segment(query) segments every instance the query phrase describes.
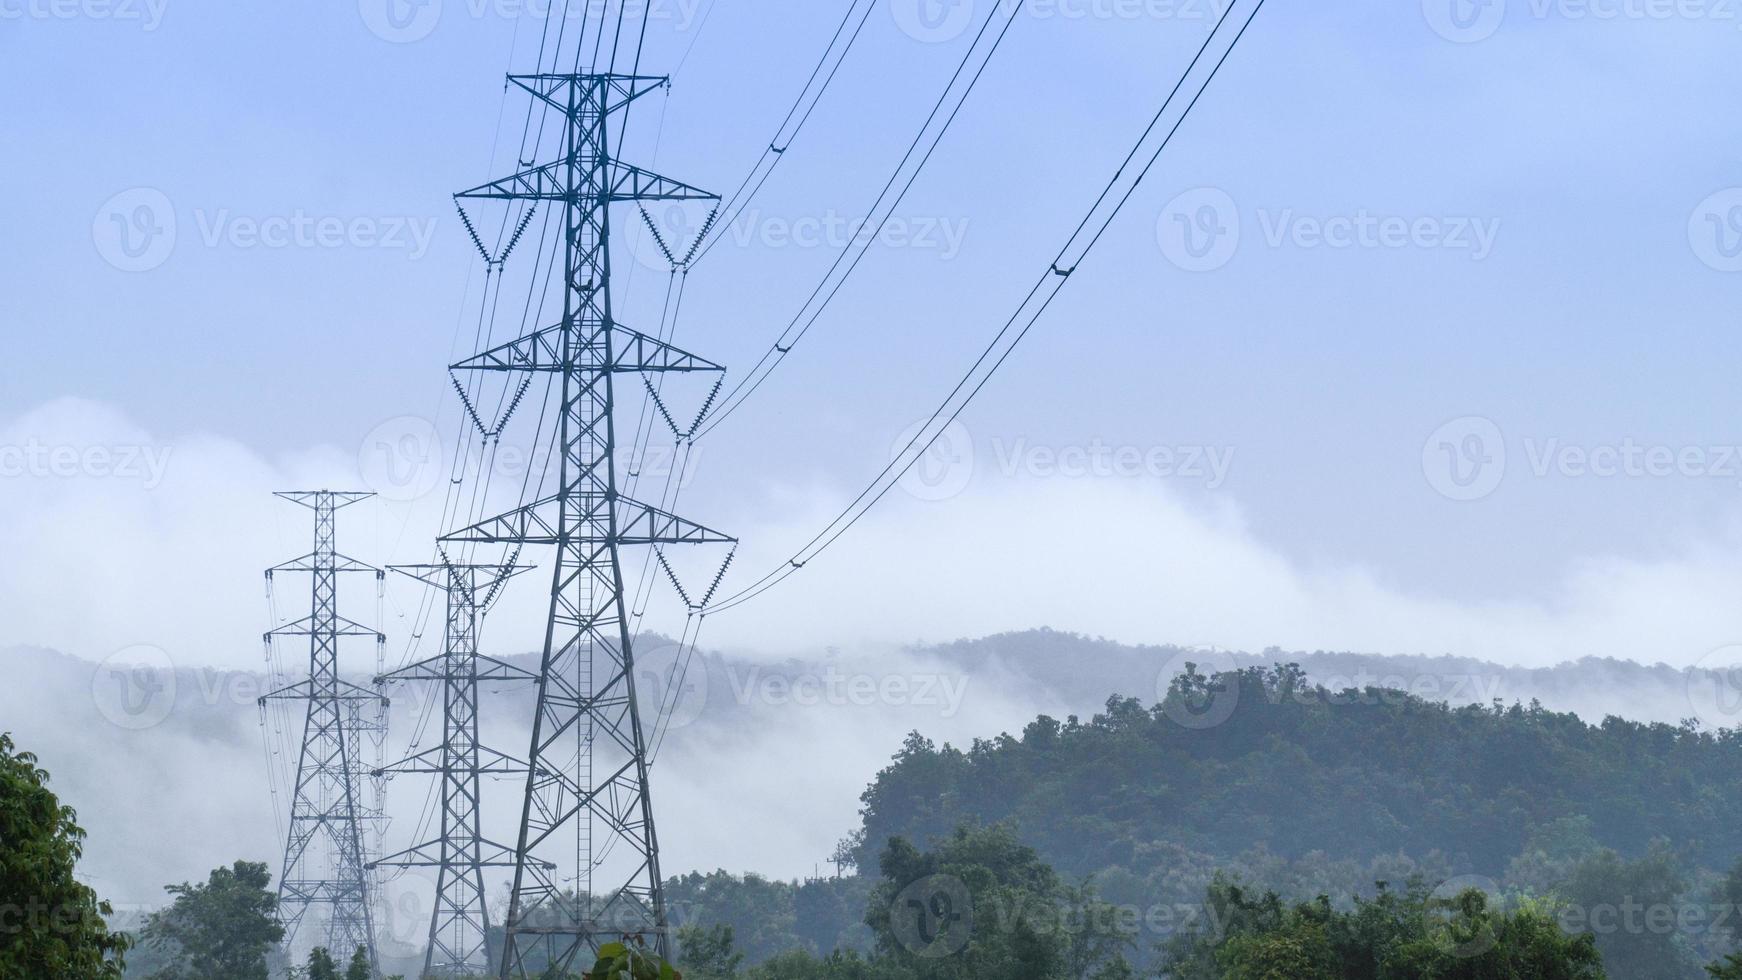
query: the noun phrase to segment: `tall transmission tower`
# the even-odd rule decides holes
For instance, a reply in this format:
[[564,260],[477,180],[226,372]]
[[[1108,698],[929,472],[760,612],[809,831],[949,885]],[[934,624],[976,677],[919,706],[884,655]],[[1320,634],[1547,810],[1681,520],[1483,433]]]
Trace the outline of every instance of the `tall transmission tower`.
[[555,559],[513,885],[501,966],[502,976],[521,978],[576,969],[577,959],[607,941],[635,935],[666,955],[670,947],[648,773],[647,741],[635,692],[634,661],[620,552],[623,547],[734,543],[734,539],[620,494],[617,474],[614,378],[621,374],[723,371],[720,366],[619,324],[613,315],[611,283],[611,205],[627,203],[718,200],[717,196],[614,159],[615,124],[633,102],[668,85],[667,78],[609,73],[510,75],[508,81],[531,96],[540,112],[557,117],[563,133],[559,158],[456,195],[459,201],[535,202],[562,209],[563,314],[560,322],[462,361],[454,370],[556,373],[561,389],[557,429],[556,493],[446,536],[451,543],[553,546]]
[[[309,637],[309,677],[264,696],[259,701],[290,700],[307,701],[307,713],[292,796],[288,835],[279,883],[279,916],[286,929],[285,944],[290,948],[309,909],[315,905],[331,906],[324,946],[343,958],[359,947],[368,948],[373,968],[375,951],[370,882],[363,822],[377,817],[362,798],[360,782],[366,771],[359,759],[360,737],[384,728],[386,701],[379,693],[342,680],[339,673],[340,640],[350,637],[373,637],[379,650],[386,639],[381,633],[338,615],[338,579],[342,573],[373,573],[379,585],[385,573],[336,551],[336,512],[375,494],[320,490],[275,494],[315,512],[314,547],[309,554],[266,571],[269,584],[278,572],[310,573],[312,580],[312,610],[307,617],[267,632],[266,643],[283,636]],[[366,720],[365,708],[378,709],[374,720]]]
[[436,888],[422,977],[478,976],[491,967],[484,869],[514,867],[515,849],[485,839],[481,827],[481,776],[524,774],[526,765],[481,744],[479,736],[479,683],[532,682],[536,675],[478,653],[479,621],[504,582],[529,568],[525,566],[444,564],[391,567],[446,594],[445,642],[442,654],[382,676],[379,681],[426,681],[439,683],[442,699],[442,742],[386,768],[385,772],[439,775],[440,836],[375,862],[375,867],[436,868]]

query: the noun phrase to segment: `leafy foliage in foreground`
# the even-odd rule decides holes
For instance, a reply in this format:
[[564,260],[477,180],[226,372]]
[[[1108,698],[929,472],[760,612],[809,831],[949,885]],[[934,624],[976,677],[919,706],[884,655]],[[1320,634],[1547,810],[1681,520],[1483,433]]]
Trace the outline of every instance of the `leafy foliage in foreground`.
[[284,929],[276,920],[277,897],[271,887],[271,876],[265,864],[237,861],[231,867],[212,870],[205,883],[169,885],[164,890],[175,898],[171,906],[151,915],[142,935],[145,944],[169,960],[169,964],[151,975],[151,980],[267,980],[269,952],[283,939]]
[[692,980],[969,980],[1022,977],[1031,980],[1126,980],[1134,975],[1124,956],[1132,943],[1115,914],[1086,887],[1069,884],[1004,827],[960,829],[928,852],[900,839],[891,841],[879,860],[881,874],[864,917],[875,943],[872,952],[836,951],[821,956],[807,951],[787,951],[739,973],[739,961],[731,950],[732,930],[686,930],[681,941]]
[[[859,876],[792,882],[773,880],[754,874],[739,876],[720,871],[707,874],[692,873],[669,880],[665,895],[674,920],[680,927],[680,942],[687,953],[712,929],[729,928],[732,933],[732,948],[748,962],[757,963],[785,952],[800,951],[821,955],[835,949],[868,949],[872,940],[863,918],[875,879]],[[693,968],[694,959],[686,955],[683,962]]]
[[1351,911],[1338,911],[1324,898],[1290,906],[1271,893],[1255,896],[1227,881],[1216,882],[1207,901],[1217,912],[1218,929],[1174,940],[1164,970],[1174,980],[1478,980],[1525,976],[1538,980],[1602,980],[1605,976],[1593,937],[1564,934],[1547,904],[1527,902],[1512,911],[1493,908],[1484,893],[1472,889],[1450,898],[1435,898],[1417,882],[1402,893],[1382,888],[1374,899],[1357,901]]
[[0,734],[0,917],[0,977],[53,977],[59,980],[109,980],[122,976],[128,937],[109,932],[105,919],[113,910],[74,875],[85,837],[72,808],[63,806],[47,785],[49,777],[31,753],[18,751],[9,734]]

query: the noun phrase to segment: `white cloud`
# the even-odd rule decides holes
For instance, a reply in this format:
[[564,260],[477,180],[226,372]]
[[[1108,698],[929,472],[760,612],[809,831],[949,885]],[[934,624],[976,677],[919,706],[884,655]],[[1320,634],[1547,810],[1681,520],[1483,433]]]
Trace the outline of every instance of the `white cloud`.
[[[1401,592],[1376,568],[1298,566],[1253,537],[1234,503],[1199,506],[1157,484],[1125,479],[982,479],[961,496],[941,504],[916,501],[897,491],[819,560],[751,605],[709,618],[706,641],[764,655],[815,653],[826,648],[955,638],[1042,625],[1147,643],[1208,643],[1235,648],[1343,649],[1379,653],[1451,653],[1528,666],[1594,654],[1684,664],[1742,637],[1742,563],[1716,545],[1687,544],[1671,555],[1643,558],[1595,554],[1568,567],[1551,600],[1467,602]],[[0,529],[7,559],[0,567],[0,644],[35,644],[95,660],[139,643],[162,647],[181,665],[255,666],[266,617],[259,570],[307,550],[308,516],[270,494],[291,487],[358,485],[356,453],[327,446],[272,460],[217,435],[153,436],[101,404],[63,399],[0,425],[0,447],[147,448],[168,461],[154,481],[97,469],[70,475],[44,467],[0,479]],[[378,500],[342,517],[341,549],[368,560],[414,560],[439,521],[438,495],[408,503]],[[771,568],[835,512],[834,494],[773,489],[791,503],[780,520],[750,529],[724,594]],[[543,589],[522,584],[491,619],[494,647],[504,653],[532,648],[541,633]],[[396,648],[411,627],[416,590],[393,589],[385,624]]]
[[[1742,562],[1718,546],[1688,543],[1675,555],[1650,559],[1598,555],[1571,563],[1549,600],[1467,602],[1403,592],[1388,585],[1382,570],[1354,567],[1302,568],[1252,536],[1233,504],[1204,509],[1155,484],[1121,480],[1028,480],[978,487],[946,503],[927,504],[894,495],[829,552],[758,602],[709,620],[710,639],[750,649],[808,648],[861,639],[939,641],[1044,625],[1134,643],[1205,644],[1256,651],[1266,647],[1463,655],[1517,665],[1546,665],[1590,655],[1689,665],[1713,649],[1742,639]],[[752,576],[778,564],[780,552],[766,543],[798,544],[821,523],[820,507],[779,527],[761,528],[742,569]]]
[[[1742,636],[1742,566],[1729,549],[1689,544],[1667,558],[1593,557],[1568,569],[1551,602],[1460,602],[1399,592],[1370,568],[1299,568],[1256,539],[1233,503],[1194,505],[1158,484],[1121,479],[982,481],[949,503],[924,503],[897,492],[835,548],[760,601],[710,620],[704,642],[765,659],[790,655],[879,678],[938,670],[893,646],[1045,625],[1133,642],[1465,655],[1514,664],[1547,664],[1592,654],[1685,664]],[[211,435],[157,441],[111,408],[61,400],[0,426],[0,445],[170,445],[170,463],[155,488],[112,475],[9,477],[1,481],[0,649],[16,643],[52,647],[93,661],[140,643],[165,649],[182,668],[207,664],[255,670],[265,614],[258,569],[307,549],[307,515],[269,496],[286,487],[355,485],[355,455],[325,446],[275,460]],[[1016,728],[1037,712],[1060,710],[1003,676],[972,676],[972,696],[937,706],[890,703],[807,706],[753,691],[740,675],[739,706],[753,722],[724,732],[705,724],[677,731],[656,772],[670,870],[720,866],[788,875],[808,873],[855,823],[856,797],[912,728],[955,743]],[[34,689],[24,680],[0,706],[20,736],[39,748],[93,829],[92,870],[118,898],[152,902],[158,882],[189,878],[236,856],[268,857],[276,848],[250,705],[218,705],[209,742],[191,743],[177,726],[137,733],[95,722],[83,676],[63,669]],[[440,500],[359,506],[340,531],[361,558],[414,558]],[[767,493],[787,504],[785,519],[749,531],[735,578],[745,584],[810,535],[838,506],[827,491]],[[542,628],[542,587],[521,587],[492,618],[486,645],[498,652],[530,650]],[[144,846],[159,823],[138,824],[133,806],[149,800],[171,821],[198,820],[213,830],[172,854]],[[387,617],[394,650],[406,639],[418,594],[394,590]],[[493,787],[495,833],[502,837],[515,786]],[[762,801],[722,823],[715,802],[725,798]],[[395,787],[396,813],[422,800],[424,786]],[[406,809],[391,846],[408,843],[417,823]],[[394,755],[412,736],[402,724],[389,741]],[[224,793],[196,793],[215,776]],[[794,773],[807,790],[793,797]]]

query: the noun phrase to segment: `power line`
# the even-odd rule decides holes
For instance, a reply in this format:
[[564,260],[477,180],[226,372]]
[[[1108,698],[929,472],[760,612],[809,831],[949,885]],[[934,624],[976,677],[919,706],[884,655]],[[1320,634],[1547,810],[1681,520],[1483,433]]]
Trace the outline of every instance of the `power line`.
[[[1258,0],[1182,112],[1073,261],[1068,258],[1105,203],[1117,192],[1127,170],[1165,119],[1169,109],[1241,0],[1233,0],[1130,152],[1052,262],[969,369],[912,438],[840,514],[799,549],[786,563],[714,606],[710,612],[725,612],[757,597],[805,567],[859,521],[931,447],[992,378],[1041,317],[1096,246],[1159,159],[1248,30],[1266,0]],[[1035,300],[1044,293],[1044,298],[1007,345],[1003,341]]]
[[[753,167],[722,207],[723,218],[717,223],[714,235],[702,244],[692,263],[701,261],[724,236],[727,229],[759,193],[809,120],[860,36],[877,0],[853,0],[796,99]],[[845,33],[862,1],[864,10],[849,36]],[[823,80],[814,95],[810,94],[820,75]],[[835,50],[844,35],[847,41],[836,55]]]
[[[997,22],[1000,6],[994,5],[933,108],[869,210],[866,223],[881,228],[911,190],[980,81],[1024,6],[1011,2],[1009,15],[930,143],[893,201],[888,198],[974,59],[991,27]],[[721,407],[697,436],[704,436],[728,417],[759,388],[821,316],[862,261],[877,235],[860,235],[853,245],[842,251],[790,322],[746,375],[726,394]]]

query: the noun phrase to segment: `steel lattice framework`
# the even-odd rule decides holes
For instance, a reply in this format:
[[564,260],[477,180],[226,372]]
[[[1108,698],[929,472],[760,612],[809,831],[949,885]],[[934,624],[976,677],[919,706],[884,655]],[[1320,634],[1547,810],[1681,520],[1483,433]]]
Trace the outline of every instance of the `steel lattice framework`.
[[[311,615],[266,633],[266,643],[283,636],[309,637],[309,678],[265,695],[259,701],[306,700],[307,713],[292,797],[288,834],[279,885],[279,916],[286,929],[285,946],[290,948],[310,907],[317,905],[331,906],[324,946],[345,959],[358,947],[367,948],[373,965],[376,950],[371,909],[371,891],[363,822],[376,816],[366,806],[359,788],[365,770],[359,761],[359,738],[384,726],[386,701],[379,693],[340,679],[338,662],[341,639],[369,636],[382,645],[385,635],[338,615],[338,579],[343,573],[372,573],[380,582],[383,571],[339,554],[336,549],[336,511],[373,496],[373,493],[321,491],[284,492],[275,495],[315,511],[314,548],[310,554],[267,570],[268,581],[281,572],[309,573],[313,582]],[[365,707],[376,707],[378,719],[365,722]],[[324,841],[324,853],[310,847]]]
[[514,866],[514,848],[486,840],[481,829],[481,776],[523,774],[526,764],[480,744],[478,719],[480,683],[533,682],[535,675],[479,653],[478,635],[482,614],[502,584],[527,566],[441,564],[395,567],[391,569],[442,591],[447,596],[444,653],[385,675],[379,681],[434,682],[441,686],[443,736],[440,744],[384,769],[388,773],[434,774],[440,778],[440,836],[375,862],[377,867],[436,868],[435,898],[422,977],[479,976],[492,965],[488,943],[488,915],[483,869]]
[[562,209],[564,289],[562,322],[453,366],[457,370],[551,372],[560,376],[561,402],[557,425],[557,492],[452,534],[444,540],[465,544],[549,545],[555,552],[550,602],[501,970],[502,976],[521,978],[579,970],[579,957],[609,940],[636,935],[665,955],[670,947],[648,773],[647,743],[634,688],[634,662],[619,552],[624,546],[731,543],[734,539],[620,494],[615,466],[614,377],[627,372],[721,372],[720,366],[617,324],[611,307],[611,205],[655,201],[718,201],[715,196],[613,159],[614,122],[635,101],[668,85],[664,77],[617,74],[510,75],[508,80],[559,119],[563,129],[561,158],[456,195],[459,200],[554,202]]

